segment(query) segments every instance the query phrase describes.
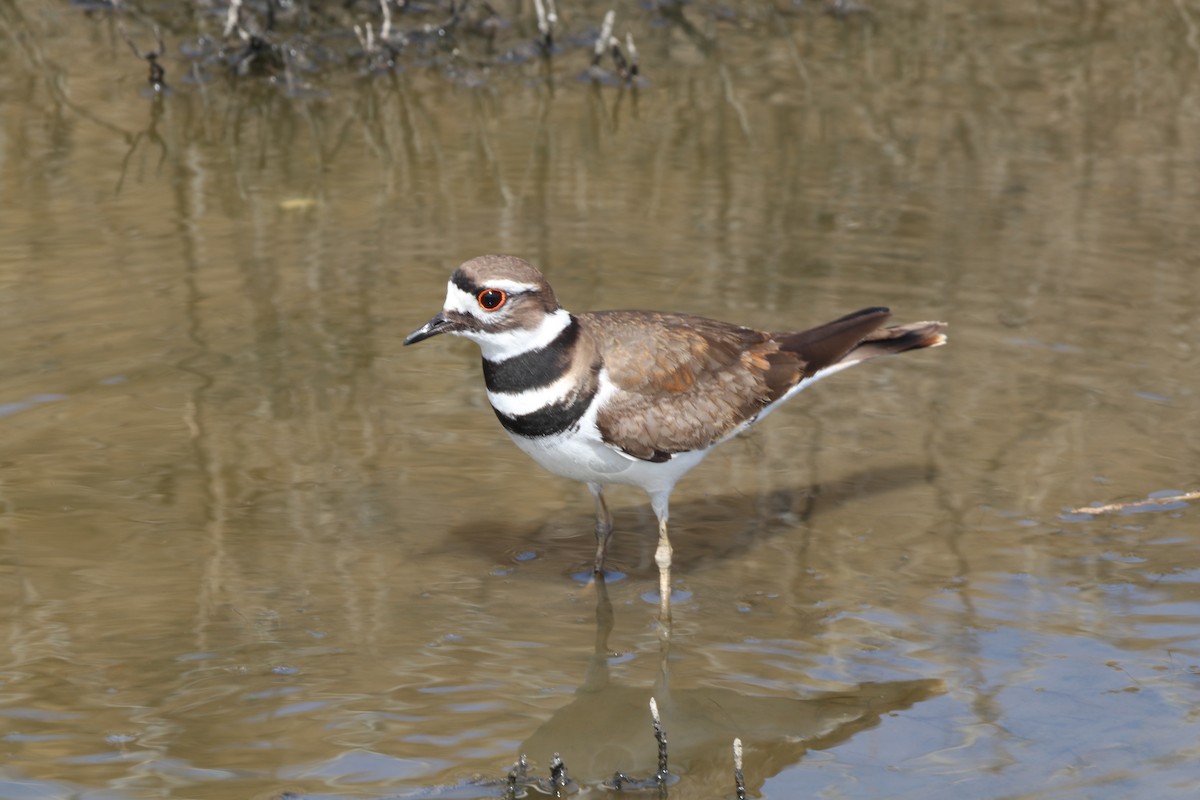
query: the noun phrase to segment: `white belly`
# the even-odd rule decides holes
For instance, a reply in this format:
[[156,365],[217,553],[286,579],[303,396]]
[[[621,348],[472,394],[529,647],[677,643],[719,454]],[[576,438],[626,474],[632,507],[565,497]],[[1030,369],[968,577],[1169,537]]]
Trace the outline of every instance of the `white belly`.
[[649,493],[669,491],[681,477],[701,462],[709,450],[678,454],[667,462],[650,462],[632,458],[610,447],[583,429],[554,436],[533,439],[509,434],[517,446],[547,470],[558,475],[580,481],[604,484],[625,484],[639,487]]

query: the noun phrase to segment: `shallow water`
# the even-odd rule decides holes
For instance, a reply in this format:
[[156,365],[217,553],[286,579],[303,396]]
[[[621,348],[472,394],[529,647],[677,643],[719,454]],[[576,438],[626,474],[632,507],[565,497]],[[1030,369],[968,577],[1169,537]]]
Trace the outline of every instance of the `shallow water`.
[[[1012,3],[983,14],[962,3],[881,5],[871,21],[744,5],[737,25],[698,5],[684,9],[707,40],[638,8],[621,12],[638,34],[646,83],[635,92],[578,80],[587,53],[493,71],[473,83],[420,67],[374,79],[332,79],[323,91],[296,97],[258,84],[191,83],[173,42],[164,61],[176,91],[156,102],[141,92],[145,72],[104,16],[42,0],[0,4],[0,338],[0,798],[491,796],[521,752],[542,777],[555,751],[588,794],[616,770],[645,778],[657,762],[647,703],[658,698],[671,747],[672,798],[733,796],[731,739],[744,740],[749,793],[763,797],[1193,797],[1200,676],[1200,530],[1195,502],[1164,503],[1097,516],[1070,509],[1200,489],[1200,331],[1196,249],[1200,234],[1200,54],[1193,41],[1200,10],[1174,5]],[[646,307],[689,311],[774,329],[812,325],[865,305],[890,304],[898,320],[948,319],[950,346],[871,364],[829,379],[713,455],[678,486],[672,505],[676,592],[670,658],[663,667],[656,615],[653,514],[637,492],[613,491],[617,530],[606,592],[582,579],[593,550],[591,502],[584,487],[543,474],[509,443],[487,406],[474,345],[440,339],[401,349],[402,337],[437,311],[452,267],[486,251],[517,253],[544,267],[567,308]]]

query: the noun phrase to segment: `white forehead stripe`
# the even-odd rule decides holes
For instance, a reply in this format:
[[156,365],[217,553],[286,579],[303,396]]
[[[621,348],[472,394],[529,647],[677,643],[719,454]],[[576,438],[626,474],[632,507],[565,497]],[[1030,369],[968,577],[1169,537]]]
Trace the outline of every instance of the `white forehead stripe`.
[[474,314],[478,306],[475,297],[459,288],[452,281],[448,283],[447,295],[444,305],[444,310],[470,314]]
[[561,308],[545,316],[535,329],[518,328],[500,332],[472,331],[463,333],[478,343],[484,358],[493,362],[501,362],[525,353],[545,347],[555,340],[571,323],[571,316],[565,309]]

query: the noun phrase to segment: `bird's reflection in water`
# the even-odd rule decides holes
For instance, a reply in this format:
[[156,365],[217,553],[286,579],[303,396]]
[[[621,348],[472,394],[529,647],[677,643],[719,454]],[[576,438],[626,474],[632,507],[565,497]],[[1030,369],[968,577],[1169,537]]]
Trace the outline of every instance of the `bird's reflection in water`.
[[[615,620],[604,579],[592,582],[596,594],[595,639],[583,680],[570,703],[558,709],[520,745],[517,755],[526,755],[541,787],[554,754],[559,753],[573,781],[592,787],[609,781],[617,772],[639,779],[651,779],[659,765],[649,706],[650,697],[655,697],[667,737],[670,772],[698,785],[733,788],[732,739],[744,742],[746,786],[754,793],[769,778],[800,762],[809,749],[828,749],[879,723],[883,717],[944,693],[942,681],[928,680],[859,683],[838,691],[797,690],[790,694],[752,694],[721,687],[673,688],[670,680],[671,614],[669,605],[658,607],[659,672],[652,686],[625,686],[612,680],[609,641]],[[815,547],[809,522],[819,515],[867,497],[927,482],[930,472],[918,464],[859,471],[833,481],[771,491],[752,496],[716,495],[678,504],[679,517],[688,521],[673,533],[678,571],[692,578],[757,551],[780,537],[794,538],[797,557],[790,570],[804,572],[805,553]],[[464,556],[495,563],[518,563],[526,579],[561,581],[565,570],[581,581],[590,578],[591,522],[582,514],[569,518],[558,516],[536,528],[490,519],[461,525],[432,549],[452,553],[460,566]],[[618,532],[611,564],[637,586],[649,585],[655,573],[653,519],[636,509],[616,511]],[[791,602],[814,605],[824,598],[824,589],[811,585],[812,597],[801,588]]]
[[800,760],[809,748],[829,748],[878,723],[881,717],[943,693],[942,681],[926,680],[862,683],[840,692],[804,692],[802,697],[759,696],[718,688],[671,689],[665,652],[655,686],[621,686],[612,680],[608,666],[608,638],[613,626],[613,609],[602,577],[595,584],[597,598],[595,646],[582,683],[571,702],[561,708],[521,744],[520,752],[539,764],[548,764],[553,754],[559,753],[576,781],[587,784],[604,782],[618,772],[638,778],[652,776],[658,765],[658,749],[653,735],[648,704],[654,696],[667,734],[671,771],[680,773],[709,772],[715,765],[728,774],[729,788],[733,786],[732,740],[738,736],[745,745],[744,773],[752,790],[768,778]]

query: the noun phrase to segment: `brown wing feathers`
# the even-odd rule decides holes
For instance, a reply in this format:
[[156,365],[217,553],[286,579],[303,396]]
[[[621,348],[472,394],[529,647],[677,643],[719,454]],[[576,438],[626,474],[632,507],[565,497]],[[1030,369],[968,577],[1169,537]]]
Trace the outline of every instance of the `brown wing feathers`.
[[888,308],[866,308],[807,331],[768,333],[704,318],[680,315],[597,312],[584,315],[602,347],[609,378],[626,393],[611,400],[596,421],[605,440],[634,457],[654,461],[666,460],[671,454],[706,447],[728,435],[768,405],[782,397],[801,380],[831,366],[943,343],[942,323],[928,322],[881,328],[889,316]]
[[663,461],[675,453],[706,447],[758,412],[764,404],[765,375],[772,367],[766,356],[776,349],[768,333],[704,318],[681,315],[615,312],[595,312],[580,315],[605,354],[604,365],[611,381],[623,390],[600,410],[596,421],[605,440],[632,456],[645,460]]

